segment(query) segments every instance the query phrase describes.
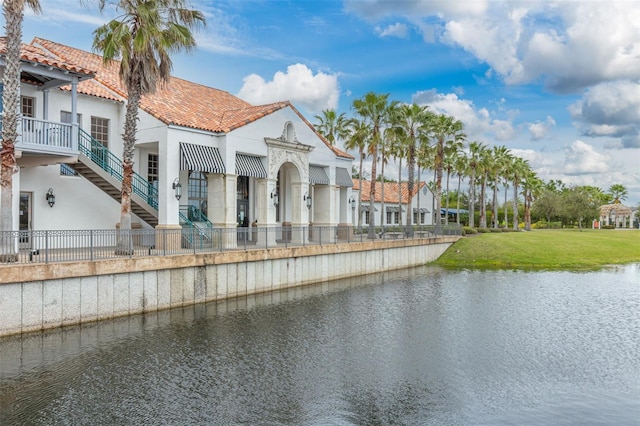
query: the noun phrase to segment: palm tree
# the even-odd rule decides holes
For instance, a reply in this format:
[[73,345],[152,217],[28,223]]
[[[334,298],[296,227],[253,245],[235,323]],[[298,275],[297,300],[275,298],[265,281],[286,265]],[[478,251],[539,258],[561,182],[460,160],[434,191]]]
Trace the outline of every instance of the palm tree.
[[508,228],[508,214],[507,195],[510,181],[510,177],[513,173],[513,165],[515,161],[515,157],[511,153],[510,151],[507,151],[503,158],[503,163],[502,174],[504,189],[504,216],[505,228]]
[[543,188],[543,182],[539,179],[534,171],[530,169],[528,169],[523,177],[523,188],[524,210],[525,230],[530,231],[531,229],[531,207],[533,203],[541,193]]
[[[127,101],[123,137],[123,176],[121,192],[121,208],[120,231],[117,252],[121,254],[130,254],[132,241],[128,233],[131,228],[131,202],[133,167],[134,163],[133,159],[138,119],[138,108],[143,95],[154,93],[159,85],[169,82],[172,65],[170,54],[183,50],[189,51],[195,47],[196,42],[190,30],[205,23],[204,15],[199,11],[185,8],[185,0],[118,0],[115,4],[119,17],[94,30],[93,48],[102,53],[104,62],[109,63],[116,59],[120,60],[119,76],[127,90]],[[104,10],[107,0],[100,0],[99,5],[100,11]]]
[[[402,133],[397,131],[395,125],[397,122],[397,110],[392,115],[391,119],[392,121],[391,127],[386,130],[386,137],[389,143],[389,153],[398,163],[398,178],[397,182],[398,194],[398,208],[401,213],[402,209],[402,160],[407,154],[407,147],[405,144],[405,140]],[[406,214],[409,215],[410,211]]]
[[[444,148],[447,138],[450,137],[454,140],[463,140],[467,137],[463,132],[463,126],[462,122],[454,119],[453,117],[442,114],[436,116],[431,122],[429,128],[431,134],[435,142],[435,154],[434,165],[436,176],[436,192],[435,196],[436,212],[440,214],[442,206],[441,200],[442,184],[442,178],[444,166]],[[440,217],[436,225],[441,225]]]
[[513,213],[513,229],[518,230],[519,223],[518,210],[518,189],[519,185],[524,177],[530,169],[528,161],[516,156],[511,170],[512,172],[511,178],[513,183]]
[[481,192],[480,193],[480,204],[479,227],[485,229],[487,228],[486,211],[486,190],[487,184],[491,176],[490,176],[493,159],[492,158],[492,151],[487,148],[481,152],[479,163],[477,165],[477,175],[479,176]]
[[500,178],[503,176],[506,164],[507,155],[509,151],[506,146],[494,146],[492,151],[493,155],[493,160],[492,175],[494,179],[493,186],[493,210],[494,228],[498,228],[499,219],[498,214],[498,199],[497,195],[499,182]]
[[[13,231],[13,175],[19,171],[15,155],[15,144],[18,134],[20,95],[20,79],[21,69],[20,54],[22,39],[22,27],[25,5],[36,13],[40,13],[41,9],[39,0],[3,0],[3,12],[5,20],[6,38],[6,45],[5,66],[3,78],[4,89],[2,95],[2,104],[4,108],[2,119],[2,149],[0,153],[1,162],[0,171],[0,232],[7,236],[9,231]],[[4,261],[15,261],[17,257],[14,245],[11,240],[0,242],[2,252],[1,254]]]
[[[368,140],[368,151],[372,158],[370,194],[370,205],[372,209],[375,198],[375,185],[377,172],[378,150],[381,144],[382,135],[381,132],[383,127],[386,123],[389,115],[389,109],[390,105],[388,101],[389,94],[377,94],[370,92],[361,98],[354,100],[353,107],[358,115],[360,115],[364,121],[368,123],[372,131],[371,136]],[[370,219],[369,226],[368,236],[371,240],[375,238],[375,228],[374,221]]]
[[470,180],[469,181],[470,192],[469,199],[469,226],[474,228],[475,210],[475,191],[476,183],[475,181],[476,173],[483,151],[487,149],[484,143],[475,141],[469,144],[469,152],[468,167]]
[[[359,181],[358,204],[359,209],[361,209],[362,194],[363,166],[363,162],[366,157],[366,148],[369,144],[368,140],[371,134],[371,128],[363,121],[352,118],[347,122],[348,134],[346,137],[345,147],[352,150],[357,149],[359,154],[359,166],[358,177]],[[360,211],[358,213],[358,228],[361,228],[361,216]],[[373,206],[371,202],[369,206]]]
[[446,182],[446,204],[445,208],[448,216],[449,212],[449,186],[450,176],[453,170],[455,171],[459,156],[464,146],[462,140],[451,139],[451,140],[446,141],[444,151],[444,159],[443,164],[445,169],[447,173]]
[[619,204],[628,197],[628,191],[623,185],[619,184],[612,184],[608,190],[608,194],[611,198],[613,204]]
[[[418,140],[427,130],[427,125],[432,115],[428,110],[428,106],[422,106],[415,104],[403,104],[397,108],[397,113],[393,115],[392,125],[394,131],[397,135],[405,149],[407,161],[408,177],[408,193],[413,195],[415,179],[415,172],[417,157],[416,153]],[[406,218],[406,225],[408,229],[412,226],[412,213],[408,212]]]
[[327,109],[322,111],[322,115],[316,115],[315,117],[318,122],[314,125],[318,132],[324,136],[328,140],[331,145],[335,145],[337,140],[345,140],[348,136],[348,120],[345,116],[345,113],[337,114],[334,109]]
[[461,152],[459,152],[454,165],[454,170],[458,177],[457,194],[457,202],[456,206],[457,210],[456,218],[456,222],[459,226],[460,222],[460,208],[461,186],[461,182],[467,171],[468,167],[468,159],[461,150]]

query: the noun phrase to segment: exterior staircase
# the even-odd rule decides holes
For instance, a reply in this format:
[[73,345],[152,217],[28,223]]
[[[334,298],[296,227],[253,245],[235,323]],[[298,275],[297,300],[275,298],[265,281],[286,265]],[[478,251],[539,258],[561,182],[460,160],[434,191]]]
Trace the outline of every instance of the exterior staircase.
[[[122,161],[96,140],[81,129],[78,144],[79,151],[78,162],[68,165],[119,203],[121,199],[121,185],[123,174]],[[138,174],[134,172],[133,183],[133,189],[131,199],[131,209],[134,214],[154,228],[158,223],[158,196],[157,189]]]

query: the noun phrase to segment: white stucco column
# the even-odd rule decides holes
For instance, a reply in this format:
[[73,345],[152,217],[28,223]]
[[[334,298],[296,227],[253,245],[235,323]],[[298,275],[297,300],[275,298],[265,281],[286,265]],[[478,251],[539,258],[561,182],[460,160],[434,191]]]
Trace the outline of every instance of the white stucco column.
[[233,174],[209,174],[207,178],[208,190],[207,202],[210,219],[216,228],[222,228],[221,232],[222,244],[223,248],[235,248],[237,245],[237,236],[235,231],[237,227],[236,218],[236,213],[237,205],[236,201],[237,175]]
[[[178,178],[182,187],[184,200],[186,199],[188,182],[180,177],[179,154],[179,145],[165,142],[158,145],[158,155],[160,160],[158,166],[158,221],[157,230],[166,230],[165,232],[157,233],[156,244],[156,249],[179,249],[181,246],[181,227],[179,223],[179,201],[176,199],[173,184],[176,178]],[[74,112],[73,117],[77,116]]]

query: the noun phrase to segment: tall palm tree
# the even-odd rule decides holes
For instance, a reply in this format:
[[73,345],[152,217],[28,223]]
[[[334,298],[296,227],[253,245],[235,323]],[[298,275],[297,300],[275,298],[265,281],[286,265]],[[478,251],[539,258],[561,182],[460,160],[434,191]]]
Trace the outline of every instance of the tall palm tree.
[[623,185],[619,184],[612,184],[608,190],[608,195],[612,198],[612,203],[617,204],[626,199],[628,195],[628,191]]
[[468,167],[468,159],[461,150],[456,158],[454,165],[454,170],[458,177],[457,194],[457,201],[456,205],[457,211],[456,218],[456,222],[459,226],[460,222],[460,206],[461,188],[461,184],[462,178],[466,175]]
[[331,145],[335,145],[338,140],[344,141],[348,135],[348,120],[344,113],[337,114],[335,109],[327,109],[322,111],[322,115],[316,115],[317,124],[314,125],[318,132],[324,136],[328,140]]
[[497,195],[500,177],[502,177],[506,166],[507,155],[509,151],[506,146],[494,146],[492,150],[493,160],[492,175],[494,180],[493,185],[493,199],[492,203],[493,207],[493,218],[494,222],[493,227],[498,228],[499,221],[498,212],[498,199]]
[[518,191],[519,185],[524,177],[527,173],[530,168],[529,163],[525,160],[519,157],[515,157],[512,169],[511,168],[512,173],[511,177],[513,184],[513,229],[518,230],[519,223],[518,210]]
[[474,141],[469,144],[469,156],[468,160],[469,186],[469,226],[474,228],[475,214],[475,203],[476,173],[483,151],[487,149],[485,143]]
[[[432,114],[428,110],[428,106],[422,106],[415,104],[403,104],[397,108],[397,113],[393,115],[392,125],[394,130],[402,142],[405,147],[407,161],[408,177],[408,193],[413,195],[414,189],[416,163],[417,159],[417,145],[421,137],[427,132],[428,128],[427,124],[431,118]],[[407,228],[411,227],[412,221],[412,213],[408,212],[406,218],[406,224]]]
[[[18,135],[20,95],[20,77],[21,71],[20,52],[22,40],[22,25],[24,17],[24,9],[26,5],[36,13],[40,13],[41,9],[39,0],[3,0],[3,12],[5,20],[6,38],[6,47],[5,66],[3,78],[4,89],[2,95],[2,104],[4,108],[2,119],[2,149],[0,153],[1,164],[0,169],[0,232],[13,231],[13,176],[19,169],[16,162],[15,151],[15,143]],[[11,240],[0,243],[1,254],[4,261],[15,261],[17,256],[14,245]]]
[[479,200],[480,204],[479,225],[480,228],[487,228],[486,211],[486,190],[488,182],[490,179],[490,174],[493,160],[492,157],[492,151],[487,148],[481,152],[480,160],[477,166],[477,174],[479,178],[480,189],[480,196]]
[[524,212],[525,230],[530,231],[531,229],[531,207],[536,198],[540,195],[544,186],[542,180],[539,179],[534,171],[529,168],[523,177],[523,188]]
[[[158,86],[169,82],[172,66],[171,53],[192,50],[197,43],[190,30],[206,23],[204,16],[200,11],[188,9],[185,0],[118,0],[115,4],[119,17],[94,30],[93,48],[102,54],[104,63],[108,63],[116,59],[120,60],[119,76],[127,90],[127,101],[123,137],[123,176],[121,192],[121,207],[120,230],[126,232],[120,233],[117,252],[121,254],[129,254],[132,249],[132,241],[128,232],[131,228],[131,202],[133,167],[134,163],[133,159],[138,119],[138,109],[142,96],[155,92]],[[99,0],[100,11],[104,10],[107,0]]]
[[[370,204],[372,209],[375,198],[375,185],[377,174],[378,150],[381,144],[383,126],[386,124],[389,117],[389,109],[390,105],[388,100],[389,94],[378,94],[370,92],[361,98],[354,100],[353,107],[356,112],[371,128],[371,136],[368,140],[368,151],[372,158],[370,194]],[[370,219],[369,224],[368,236],[371,240],[375,238],[375,228],[374,221]]]
[[[348,121],[348,133],[345,144],[346,149],[353,150],[357,149],[359,154],[359,166],[358,177],[359,181],[358,202],[357,204],[359,208],[358,217],[358,228],[361,228],[361,222],[362,216],[360,212],[361,208],[362,194],[363,189],[362,185],[363,175],[363,162],[367,155],[366,150],[369,143],[368,140],[371,134],[371,128],[362,120],[353,118]],[[369,206],[373,206],[371,202]]]
[[510,181],[510,177],[513,173],[513,166],[515,161],[515,157],[510,153],[512,152],[508,151],[504,154],[503,161],[502,174],[504,189],[504,216],[505,228],[508,228],[508,214],[507,195]]
[[444,149],[444,154],[443,165],[445,170],[447,174],[446,181],[446,204],[445,208],[447,212],[447,216],[449,213],[449,186],[450,176],[453,171],[455,171],[456,164],[459,160],[458,159],[461,152],[464,146],[464,144],[462,140],[451,139],[446,141]]
[[[444,149],[446,140],[449,138],[456,140],[463,140],[467,138],[463,131],[463,126],[462,122],[444,114],[440,114],[435,117],[431,121],[429,129],[432,137],[435,141],[435,152],[434,165],[436,176],[436,192],[435,197],[436,211],[438,215],[440,214],[442,206],[441,198],[442,192],[442,181],[444,166]],[[441,226],[441,221],[439,216],[437,224]]]
[[[396,111],[392,113],[391,120],[391,127],[388,128],[386,132],[386,137],[389,143],[389,153],[398,163],[398,178],[397,182],[398,194],[398,208],[401,213],[402,209],[402,160],[407,156],[407,147],[402,132],[399,132],[396,127],[398,113]],[[406,214],[409,215],[410,211]]]

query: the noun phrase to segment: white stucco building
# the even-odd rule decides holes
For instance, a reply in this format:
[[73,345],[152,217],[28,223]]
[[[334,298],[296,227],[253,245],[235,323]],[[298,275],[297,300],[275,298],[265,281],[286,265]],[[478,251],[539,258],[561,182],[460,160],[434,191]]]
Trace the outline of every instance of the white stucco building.
[[[191,221],[206,222],[215,227],[232,228],[256,225],[268,227],[320,225],[332,226],[352,224],[350,201],[353,184],[350,175],[353,157],[328,143],[293,105],[285,101],[267,105],[254,106],[226,92],[174,77],[156,93],[143,98],[140,107],[135,158],[135,176],[132,208],[136,228],[178,229]],[[104,66],[101,56],[37,37],[22,52],[22,124],[16,150],[20,171],[13,176],[14,230],[114,229],[119,221],[120,180],[124,116],[127,99],[126,91],[118,77],[118,62]],[[0,56],[4,49],[4,40],[0,38]]]

